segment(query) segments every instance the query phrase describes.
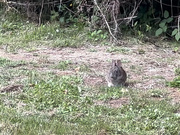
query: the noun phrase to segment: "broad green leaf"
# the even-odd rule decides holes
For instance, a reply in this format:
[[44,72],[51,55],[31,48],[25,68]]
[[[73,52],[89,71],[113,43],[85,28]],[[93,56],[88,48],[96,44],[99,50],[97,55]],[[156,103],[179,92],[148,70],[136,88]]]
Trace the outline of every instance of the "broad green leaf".
[[162,28],[164,33],[165,32],[167,31],[167,26],[166,25]]
[[177,33],[175,36],[175,38],[178,42],[180,38],[180,33]]
[[175,29],[173,30],[171,35],[173,36],[177,34],[178,30],[179,29]]
[[138,21],[136,21],[133,26],[136,26],[138,23]]
[[60,17],[59,21],[61,22],[59,23],[64,23],[65,21],[64,17]]
[[169,23],[174,19],[171,17],[170,17],[166,19],[166,22]]
[[159,25],[159,27],[163,28],[165,26],[165,22],[161,22]]
[[97,34],[99,34],[103,31],[101,30],[99,30],[98,29]]
[[163,30],[162,28],[158,28],[160,29],[156,30],[155,36],[160,36],[158,35],[162,34]]
[[166,9],[164,12],[164,18],[168,18],[169,17],[169,13]]
[[163,23],[167,23],[167,19],[164,19],[160,22]]
[[91,33],[91,36],[95,36],[97,32],[95,31]]

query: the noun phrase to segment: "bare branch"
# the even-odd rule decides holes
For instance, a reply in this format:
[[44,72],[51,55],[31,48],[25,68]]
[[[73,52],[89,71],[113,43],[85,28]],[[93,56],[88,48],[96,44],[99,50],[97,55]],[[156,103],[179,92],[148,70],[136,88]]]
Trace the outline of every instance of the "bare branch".
[[[117,36],[118,30],[118,24],[116,18],[117,20],[117,16],[115,14],[115,4],[117,4],[114,0],[113,7],[113,18],[115,25],[114,31],[114,35]],[[119,0],[118,3],[119,5]]]
[[113,39],[117,42],[117,41],[116,37],[112,34],[111,29],[107,21],[105,16],[102,11],[98,5],[96,0],[94,0],[94,3],[100,12],[105,22],[109,32]]
[[[17,2],[11,1],[6,2],[9,4],[15,5],[26,6],[28,4],[26,2],[24,3]],[[54,2],[50,2],[44,3],[44,5],[53,4],[55,5],[58,4],[60,3],[57,1],[52,1]],[[29,6],[40,5],[41,5],[41,3],[35,2],[31,3],[29,3]]]
[[41,24],[42,13],[44,5],[44,0],[42,0],[41,6],[41,10],[39,16],[39,27]]
[[178,17],[178,35],[180,35],[180,14]]
[[131,19],[127,22],[128,25],[129,21],[130,23],[133,18],[138,8],[142,1],[143,0],[140,0],[140,1],[137,6],[133,6],[135,7],[131,14],[131,18],[130,16]]

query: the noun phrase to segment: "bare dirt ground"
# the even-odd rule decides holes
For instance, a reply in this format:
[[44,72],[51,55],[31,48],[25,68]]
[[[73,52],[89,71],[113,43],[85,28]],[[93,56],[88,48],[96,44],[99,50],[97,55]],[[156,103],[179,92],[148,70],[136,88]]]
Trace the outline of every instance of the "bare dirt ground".
[[[132,45],[130,46],[125,46],[119,47],[127,51],[117,52],[107,52],[108,46],[96,46],[76,48],[68,48],[56,49],[45,47],[40,47],[36,49],[36,50],[32,52],[28,52],[24,50],[20,50],[15,54],[5,52],[4,49],[0,49],[0,57],[6,58],[12,60],[17,61],[24,60],[22,61],[41,63],[41,62],[52,63],[57,63],[60,61],[69,60],[78,65],[83,64],[88,66],[92,72],[92,74],[88,74],[84,77],[84,81],[86,85],[90,86],[107,85],[105,81],[105,76],[109,68],[111,59],[122,59],[123,67],[126,71],[128,75],[128,82],[132,83],[132,89],[149,90],[155,89],[167,90],[169,95],[173,98],[173,103],[177,103],[180,102],[180,90],[173,88],[168,88],[165,83],[167,81],[171,81],[176,77],[174,72],[177,67],[180,66],[180,54],[173,52],[171,48],[158,48],[152,45]],[[73,74],[77,73],[76,69],[73,69],[69,71],[64,71],[56,70],[55,72],[60,75]],[[124,99],[120,99],[117,101],[110,101],[108,104],[112,104],[116,106],[117,102],[124,102]],[[37,70],[42,70],[46,71],[51,69],[45,68],[41,68],[37,67]]]

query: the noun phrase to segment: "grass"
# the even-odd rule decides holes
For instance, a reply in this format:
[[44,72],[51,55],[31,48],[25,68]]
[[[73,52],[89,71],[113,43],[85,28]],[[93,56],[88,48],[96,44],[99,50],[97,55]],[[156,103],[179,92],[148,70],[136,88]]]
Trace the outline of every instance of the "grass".
[[[94,95],[90,95],[92,89],[88,89],[83,86],[83,81],[81,76],[58,76],[51,73],[41,72],[26,69],[26,71],[19,70],[15,74],[16,68],[22,69],[19,67],[13,67],[6,72],[12,73],[8,78],[18,77],[22,79],[22,80],[18,82],[25,86],[22,92],[4,93],[0,93],[0,122],[1,134],[69,134],[98,134],[102,133],[113,134],[154,134],[178,134],[180,129],[179,122],[179,115],[176,115],[179,109],[180,105],[171,105],[168,98],[163,92],[163,90],[153,90],[148,92],[144,92],[136,90],[123,91],[123,88],[111,88],[103,87],[97,88],[93,91]],[[99,105],[95,105],[94,102],[96,100],[108,102],[112,99],[118,99],[122,97],[126,97],[130,99],[130,103],[118,108],[111,108],[107,106]],[[6,60],[3,65],[7,65],[11,61]],[[161,100],[155,100],[152,98],[161,98]],[[34,84],[31,86],[27,85],[29,84]],[[3,66],[4,70],[7,67]]]
[[[82,98],[80,93],[72,92],[74,93],[69,94],[69,101],[67,96],[64,100],[64,99],[60,91],[59,95],[53,94],[48,95],[46,92],[50,91],[50,89],[42,93],[39,91],[40,94],[36,93],[37,85],[35,88],[26,93],[27,92],[23,93],[27,96],[30,95],[30,98],[17,98],[21,95],[1,95],[1,97],[9,97],[18,102],[12,106],[5,106],[1,100],[1,109],[0,113],[1,115],[0,119],[2,123],[1,127],[3,127],[2,133],[25,134],[36,134],[40,133],[47,134],[71,134],[75,133],[80,134],[85,134],[89,133],[94,134],[99,133],[103,131],[110,134],[133,134],[131,133],[140,134],[178,134],[180,128],[179,123],[179,117],[176,113],[180,106],[173,106],[169,104],[166,100],[158,101],[142,97],[140,97],[138,92],[131,93],[132,99],[131,103],[120,108],[109,108],[109,107],[93,105],[91,97]],[[45,104],[49,105],[48,101],[51,99],[57,99],[58,95],[60,99],[57,103],[58,107],[54,105],[51,109],[56,108],[56,112],[52,115],[49,115],[50,111],[46,109],[48,107],[43,105],[45,101]],[[20,108],[16,105],[20,102],[23,102],[27,104],[24,107]],[[44,96],[48,96],[46,100],[43,100]],[[55,92],[52,89],[50,93]],[[32,105],[36,106],[34,109]],[[38,100],[42,98],[42,101]],[[65,103],[64,104],[62,100],[67,103]],[[38,108],[40,104],[41,108]],[[45,109],[45,110],[41,111],[41,109]],[[28,108],[33,108],[32,110]]]
[[167,82],[167,85],[171,87],[173,87],[180,88],[180,68],[177,68],[175,71],[176,76],[173,81],[169,82]]
[[177,68],[175,71],[176,76],[177,75],[180,75],[180,68]]
[[88,32],[84,26],[84,30],[80,31],[78,27],[73,25],[69,27],[63,28],[60,27],[58,23],[50,24],[42,24],[42,25],[38,27],[28,22],[22,21],[18,15],[14,16],[14,17],[14,18],[12,14],[5,18],[2,18],[2,20],[0,23],[0,29],[1,27],[0,34],[0,45],[6,45],[7,47],[7,51],[10,52],[16,52],[20,48],[27,48],[30,50],[38,46],[44,45],[52,47],[77,47],[82,46],[88,42]]
[[21,66],[27,64],[23,61],[19,61],[17,62],[15,61],[11,61],[7,59],[1,58],[0,56],[0,67],[8,67],[6,68],[12,67],[16,67]]
[[[0,134],[10,134],[19,135],[30,134],[34,135],[39,134],[45,135],[54,134],[123,134],[153,135],[156,134],[178,135],[180,131],[180,118],[179,114],[180,106],[179,104],[172,104],[164,89],[156,89],[148,91],[141,91],[136,89],[116,87],[109,88],[105,86],[93,87],[84,85],[84,74],[90,73],[95,74],[91,70],[89,65],[85,63],[76,65],[70,60],[59,61],[59,63],[55,65],[48,61],[47,57],[42,57],[38,63],[19,61],[14,61],[0,57],[0,89],[13,84],[21,84],[24,86],[21,90],[12,92],[0,92]],[[51,46],[62,47],[62,46],[77,47],[87,42],[85,34],[76,27],[65,28],[61,30],[57,24],[48,24],[36,27],[32,24],[18,21],[10,24],[4,20],[1,24],[0,41],[1,45],[8,45],[10,52],[14,48],[21,48],[25,47],[29,52],[36,50],[36,46],[43,44]],[[114,108],[108,104],[110,101],[123,98],[124,97],[129,100],[128,104],[124,104],[118,108]],[[77,72],[73,75],[57,75],[54,71],[55,69],[64,70],[76,70],[81,72]],[[107,52],[112,52],[129,53],[129,50],[118,48],[110,48]],[[50,70],[39,70],[39,62],[42,66],[48,63],[50,66],[46,67]],[[102,102],[102,105],[96,105],[98,101]],[[130,69],[137,70],[133,65]],[[90,50],[93,52],[96,50]]]
[[60,61],[56,66],[55,64],[54,68],[62,70],[66,70],[71,67],[70,66],[72,63],[72,61],[68,60],[64,60],[66,61]]
[[115,88],[117,87],[112,88],[102,87],[99,89],[98,99],[100,100],[104,100],[107,101],[111,99],[118,99],[126,95],[123,91],[123,87],[121,91],[119,87]]
[[174,79],[174,80],[170,82],[167,82],[167,86],[168,85],[172,87],[175,87],[180,88],[180,76],[179,76],[175,78]]

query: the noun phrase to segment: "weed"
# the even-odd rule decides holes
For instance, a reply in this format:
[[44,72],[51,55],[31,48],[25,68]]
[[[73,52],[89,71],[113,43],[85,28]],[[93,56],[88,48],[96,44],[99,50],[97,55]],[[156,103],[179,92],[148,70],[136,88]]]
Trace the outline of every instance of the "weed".
[[120,90],[123,88],[117,87],[112,87],[108,88],[104,87],[101,87],[101,93],[98,94],[98,99],[100,100],[104,100],[117,99],[123,96],[125,94]]
[[180,68],[178,68],[175,70],[175,74],[180,76]]
[[175,87],[180,88],[180,76],[176,78],[172,81],[171,82],[167,82],[167,85],[171,87]]
[[38,109],[47,109],[62,106],[67,111],[69,111],[69,104],[72,108],[73,103],[77,101],[80,93],[79,92],[77,85],[80,83],[80,79],[76,77],[70,76],[64,76],[61,78],[55,78],[52,80],[47,81],[47,82],[42,80],[35,85],[34,88],[28,91],[29,99],[29,101],[33,102]]
[[[58,24],[53,24],[49,25],[49,24],[42,25],[38,27],[29,23],[21,23],[15,24],[15,22],[9,22],[7,19],[6,21],[0,24],[0,26],[4,27],[4,31],[0,31],[0,44],[2,45],[6,45],[8,46],[8,50],[9,52],[16,51],[20,48],[29,46],[33,48],[43,43],[45,45],[56,47],[76,47],[84,45],[84,43],[88,40],[87,35],[86,37],[87,32],[83,30],[79,31],[78,27],[74,26],[69,28],[60,28]],[[8,26],[5,25],[9,24],[8,25]]]
[[150,94],[151,97],[160,97],[160,98],[164,97],[165,93],[164,91],[156,90],[152,90]]
[[56,65],[55,66],[56,69],[67,70],[72,63],[70,60],[64,60],[66,61],[61,61]]
[[0,58],[0,65],[1,67],[5,65],[11,61],[3,58]]
[[96,30],[91,33],[89,33],[89,39],[96,41],[102,40],[107,38],[108,36],[107,32],[103,32],[102,30],[98,30],[96,31]]
[[[164,17],[164,18],[159,24],[159,28],[156,30],[155,35],[158,36],[162,34],[162,33],[166,33],[168,30],[168,24],[172,22],[173,20],[173,18],[171,17],[169,17],[169,12],[166,10],[165,10],[163,15]],[[176,28],[172,31],[171,36],[175,36],[173,37],[177,40],[175,41],[179,41],[180,37],[179,33],[177,28]]]
[[0,66],[3,67],[15,67],[22,66],[26,64],[24,61],[11,61],[7,59],[1,58],[0,56]]
[[[156,31],[155,35],[158,36],[164,32],[167,32],[167,27],[168,29],[167,24],[171,22],[172,22],[173,18],[171,17],[169,17],[169,12],[166,10],[165,10],[163,15],[164,17],[164,18],[159,24],[159,26],[160,28],[156,30]],[[174,36],[176,34],[175,32]]]
[[178,77],[174,78],[174,80],[170,82],[166,82],[167,85],[171,87],[175,87],[180,88],[180,78],[179,74],[180,76],[180,71],[178,67],[175,71],[175,73],[177,76]]

